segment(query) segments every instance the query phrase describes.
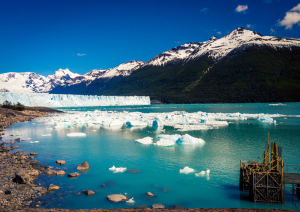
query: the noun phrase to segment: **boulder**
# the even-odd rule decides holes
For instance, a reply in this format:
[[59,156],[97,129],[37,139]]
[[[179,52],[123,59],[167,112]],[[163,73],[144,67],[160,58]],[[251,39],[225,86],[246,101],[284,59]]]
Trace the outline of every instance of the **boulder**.
[[56,171],[48,168],[48,169],[45,170],[45,174],[48,175],[55,175],[56,173]]
[[89,165],[86,161],[84,162],[77,167],[77,170],[85,170],[89,169]]
[[79,173],[77,172],[73,172],[75,173],[70,173],[69,172],[68,177],[78,177],[79,175]]
[[62,170],[60,170],[56,172],[56,175],[58,176],[62,176],[66,173]]
[[146,195],[152,197],[156,196],[156,195],[150,192],[147,192]]
[[65,164],[65,161],[63,160],[56,160],[56,164],[63,165]]
[[20,141],[20,138],[16,138],[15,141]]
[[17,171],[15,174],[15,179],[14,179],[16,183],[23,184],[30,184],[33,179],[32,178],[28,173],[23,170],[19,170],[21,171]]
[[82,192],[88,196],[91,196],[95,194],[95,192],[91,190],[85,190]]
[[55,184],[50,184],[48,188],[48,191],[55,191],[59,189],[59,186],[53,185]]
[[156,203],[158,204],[154,204],[150,207],[153,209],[163,209],[166,207],[160,203]]
[[108,195],[107,198],[109,201],[117,203],[118,202],[124,201],[127,200],[127,197],[121,194],[111,194],[113,195]]

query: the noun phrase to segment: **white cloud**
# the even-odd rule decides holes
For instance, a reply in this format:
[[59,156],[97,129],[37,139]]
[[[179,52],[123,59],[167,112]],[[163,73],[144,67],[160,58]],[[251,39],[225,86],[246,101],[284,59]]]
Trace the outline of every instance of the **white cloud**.
[[246,25],[248,29],[249,28],[251,27],[251,24],[248,24]]
[[85,56],[87,54],[81,54],[79,53],[76,55],[81,56]]
[[271,34],[275,34],[277,32],[272,28],[270,28]]
[[176,44],[180,44],[180,42],[175,42]]
[[218,31],[217,34],[222,34],[221,31]]
[[290,10],[291,11],[296,11],[300,12],[300,2],[299,4]]
[[299,26],[300,24],[300,2],[297,6],[293,7],[290,11],[286,12],[286,14],[283,20],[279,21],[279,25],[281,26],[285,26],[285,29],[290,29],[294,26],[293,25],[298,23]]
[[236,9],[234,10],[237,12],[243,12],[247,10],[248,9],[248,5],[238,5]]
[[205,8],[201,9],[201,12],[206,13],[208,10],[208,8]]

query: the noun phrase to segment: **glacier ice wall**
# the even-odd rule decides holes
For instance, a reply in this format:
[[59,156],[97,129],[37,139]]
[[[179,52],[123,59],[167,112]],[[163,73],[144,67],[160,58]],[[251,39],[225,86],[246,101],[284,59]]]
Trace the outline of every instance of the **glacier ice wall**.
[[103,96],[81,95],[70,95],[56,94],[34,93],[27,93],[25,94],[0,92],[0,104],[7,100],[13,103],[19,102],[26,106],[34,106],[57,107],[74,107],[97,106],[107,106],[128,105],[150,105],[150,96]]

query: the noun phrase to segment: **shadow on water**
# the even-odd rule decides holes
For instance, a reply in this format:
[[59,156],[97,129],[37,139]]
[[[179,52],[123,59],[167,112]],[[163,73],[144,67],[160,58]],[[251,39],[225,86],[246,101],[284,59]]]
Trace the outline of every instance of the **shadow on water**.
[[238,185],[230,184],[223,184],[222,187],[226,189],[225,190],[229,198],[236,200],[240,200],[249,201],[249,192],[244,191],[240,191]]

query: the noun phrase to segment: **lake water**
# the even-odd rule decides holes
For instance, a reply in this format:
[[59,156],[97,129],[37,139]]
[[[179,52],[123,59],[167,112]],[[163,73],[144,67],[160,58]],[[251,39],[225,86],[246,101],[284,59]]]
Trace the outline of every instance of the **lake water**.
[[[294,203],[299,208],[299,201],[296,196],[292,195],[292,188],[286,188],[286,200],[284,204],[270,203],[254,203],[248,199],[248,193],[239,191],[239,170],[240,160],[250,160],[254,159],[263,153],[269,132],[271,142],[279,140],[279,144],[283,149],[284,164],[300,164],[300,103],[285,103],[280,105],[260,104],[214,104],[137,106],[64,108],[65,111],[105,111],[154,113],[178,111],[185,111],[191,114],[200,111],[211,113],[223,113],[280,114],[285,116],[275,117],[276,123],[263,123],[257,120],[230,120],[228,125],[206,130],[180,132],[169,126],[165,126],[163,131],[158,132],[150,126],[143,128],[130,128],[125,126],[115,130],[102,127],[96,129],[88,126],[77,126],[56,129],[44,122],[50,118],[39,118],[30,122],[16,124],[7,129],[4,139],[8,140],[18,137],[25,140],[16,144],[25,152],[38,152],[36,159],[50,166],[64,168],[66,175],[50,177],[43,175],[35,182],[47,187],[52,183],[61,187],[59,190],[43,196],[35,201],[42,201],[42,208],[63,208],[76,209],[149,207],[153,204],[160,203],[168,207],[172,205],[179,205],[189,208],[264,208],[295,209]],[[205,141],[204,145],[175,145],[171,147],[166,147],[154,145],[144,145],[134,141],[147,136],[152,137],[156,141],[157,134],[182,135],[187,134]],[[134,204],[129,204],[125,202],[111,203],[105,198],[110,194],[126,194],[135,200]],[[87,160],[90,167],[88,171],[83,173],[76,179],[68,179],[67,173],[75,172],[77,165]],[[125,172],[121,173],[114,173],[108,169],[113,166],[139,170],[138,173]],[[179,170],[186,166],[195,169],[195,173],[181,174]],[[86,137],[68,137],[67,133],[78,132],[86,133]],[[88,197],[81,193],[86,189],[94,190],[97,194]],[[195,174],[210,169],[210,175],[196,177]],[[66,164],[60,167],[54,163],[58,159],[65,160]],[[144,194],[149,191],[157,195],[156,197],[148,197]],[[101,184],[107,184],[105,189]],[[32,141],[40,141],[33,144]]]

